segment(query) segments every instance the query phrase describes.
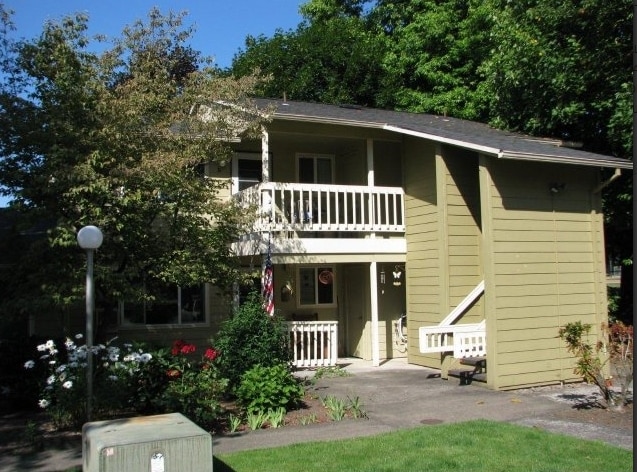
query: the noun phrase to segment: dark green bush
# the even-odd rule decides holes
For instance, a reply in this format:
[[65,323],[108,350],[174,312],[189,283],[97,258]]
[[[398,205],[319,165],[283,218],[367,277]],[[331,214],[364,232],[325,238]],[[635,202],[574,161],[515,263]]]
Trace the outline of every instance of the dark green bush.
[[239,403],[249,414],[253,413],[273,411],[281,407],[286,410],[296,405],[303,398],[304,390],[298,381],[291,373],[287,365],[281,364],[273,366],[265,367],[260,365],[256,365],[242,376],[240,385],[236,390],[237,399]]
[[252,293],[246,302],[236,310],[231,318],[222,324],[216,339],[212,343],[220,353],[217,363],[222,376],[228,379],[230,388],[234,389],[239,385],[242,375],[257,364],[266,367],[290,363],[287,328],[283,320],[278,317],[271,317],[267,315],[262,306],[261,296],[257,293]]

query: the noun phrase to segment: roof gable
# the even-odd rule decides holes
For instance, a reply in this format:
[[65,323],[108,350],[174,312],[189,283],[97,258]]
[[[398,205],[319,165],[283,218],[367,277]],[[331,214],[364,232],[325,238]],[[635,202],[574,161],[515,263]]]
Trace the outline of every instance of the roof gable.
[[461,147],[505,159],[513,159],[630,169],[634,166],[630,160],[583,151],[563,146],[562,142],[555,140],[546,140],[521,134],[495,129],[485,124],[455,118],[426,114],[391,111],[354,106],[342,106],[290,101],[258,99],[257,104],[260,108],[267,106],[274,107],[273,120],[301,121],[383,129],[400,134],[413,136]]

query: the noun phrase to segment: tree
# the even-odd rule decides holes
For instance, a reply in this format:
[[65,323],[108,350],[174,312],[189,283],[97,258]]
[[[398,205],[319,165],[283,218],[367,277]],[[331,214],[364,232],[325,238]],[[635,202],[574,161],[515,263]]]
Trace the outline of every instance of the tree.
[[516,2],[493,0],[489,4],[494,19],[491,31],[495,48],[481,69],[484,75],[484,94],[490,96],[490,118],[496,125],[529,133],[583,142],[586,150],[623,155],[609,137],[609,124],[621,101],[621,94],[632,82],[631,41],[632,29],[631,6],[628,0],[609,2],[598,0],[528,0]]
[[260,133],[262,118],[248,98],[258,80],[249,75],[239,80],[222,77],[186,44],[192,30],[182,28],[183,14],[163,14],[153,8],[146,22],[138,22],[124,30],[121,37],[100,55],[90,51],[86,16],[80,15],[45,24],[42,34],[36,39],[13,42],[7,50],[0,93],[0,186],[13,196],[13,209],[20,214],[23,228],[45,220],[50,223],[46,237],[34,241],[11,272],[12,295],[3,301],[4,313],[48,307],[66,307],[83,296],[84,257],[76,242],[76,233],[83,225],[94,224],[104,232],[104,244],[96,254],[96,273],[99,301],[110,304],[120,299],[136,299],[152,296],[147,289],[160,282],[189,287],[207,282],[225,286],[238,277],[238,269],[228,244],[240,233],[245,222],[241,212],[218,198],[221,183],[203,177],[202,169],[206,162],[224,162],[230,157],[232,138]]
[[[343,103],[376,106],[378,102],[376,95],[381,91],[382,70],[379,59],[383,54],[383,45],[379,37],[368,29],[364,19],[360,15],[362,2],[335,1],[331,2],[309,2],[301,7],[301,12],[308,18],[293,31],[277,30],[272,38],[247,36],[244,49],[235,56],[229,72],[236,76],[245,76],[257,71],[272,79],[257,90],[261,96],[281,98],[285,95],[291,99],[336,104]],[[344,4],[340,6],[331,3]]]
[[370,21],[386,41],[386,53],[381,59],[385,78],[383,95],[390,106],[412,112],[423,112],[481,121],[486,120],[486,102],[479,94],[480,75],[479,68],[490,52],[492,46],[490,37],[491,13],[482,1],[454,0],[450,1],[420,0],[416,2],[400,0],[378,0],[376,7],[369,14]]

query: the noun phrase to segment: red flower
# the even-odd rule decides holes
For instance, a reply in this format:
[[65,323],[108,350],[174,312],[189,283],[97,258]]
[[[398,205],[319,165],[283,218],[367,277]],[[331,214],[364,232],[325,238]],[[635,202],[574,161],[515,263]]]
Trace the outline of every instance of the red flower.
[[172,355],[178,355],[185,344],[186,343],[182,340],[175,340],[173,343],[172,349],[171,351]]
[[191,353],[196,351],[196,346],[193,344],[189,344],[182,340],[175,340],[172,347],[171,351],[172,355],[187,354]]
[[180,354],[188,354],[196,351],[196,346],[193,344],[184,344],[181,348],[180,352],[182,353]]
[[205,358],[210,361],[214,361],[218,355],[218,351],[213,348],[209,348],[205,351],[204,356]]

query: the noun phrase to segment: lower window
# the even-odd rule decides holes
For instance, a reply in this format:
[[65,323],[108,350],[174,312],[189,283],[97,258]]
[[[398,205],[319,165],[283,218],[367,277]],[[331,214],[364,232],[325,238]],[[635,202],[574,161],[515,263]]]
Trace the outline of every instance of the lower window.
[[335,289],[333,268],[328,266],[323,266],[319,267],[303,267],[299,269],[298,275],[299,299],[298,301],[300,306],[330,306],[335,304]]
[[152,293],[153,301],[133,302],[120,302],[120,318],[123,325],[129,325],[144,324],[148,325],[171,324],[188,324],[205,322],[205,290],[204,286],[190,287],[180,287],[165,285],[153,287]]

